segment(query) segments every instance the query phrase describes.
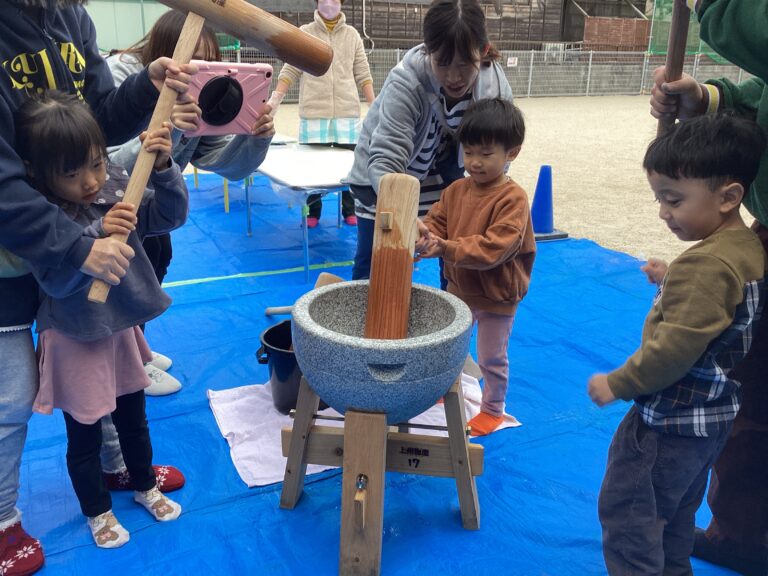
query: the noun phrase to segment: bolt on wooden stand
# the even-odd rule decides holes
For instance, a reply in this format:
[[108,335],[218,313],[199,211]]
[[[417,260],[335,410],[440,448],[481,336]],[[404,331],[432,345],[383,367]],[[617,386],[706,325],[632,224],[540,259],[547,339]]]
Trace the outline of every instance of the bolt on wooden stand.
[[[483,471],[483,447],[469,443],[460,378],[453,383],[444,397],[447,436],[431,436],[410,432],[416,429],[433,427],[407,423],[389,426],[386,414],[346,410],[343,428],[318,425],[315,421],[323,417],[317,414],[320,398],[302,377],[293,428],[282,429],[282,450],[287,459],[280,506],[285,509],[294,509],[302,493],[307,463],[343,467],[339,573],[343,575],[379,574],[381,561],[385,471],[454,478],[456,482],[463,526],[470,530],[478,530],[480,522],[478,496],[474,477]],[[379,195],[365,336],[386,339],[407,337],[408,315],[419,190],[418,181],[405,175],[390,175],[382,178]],[[393,294],[401,301],[386,303],[371,300],[391,298]]]

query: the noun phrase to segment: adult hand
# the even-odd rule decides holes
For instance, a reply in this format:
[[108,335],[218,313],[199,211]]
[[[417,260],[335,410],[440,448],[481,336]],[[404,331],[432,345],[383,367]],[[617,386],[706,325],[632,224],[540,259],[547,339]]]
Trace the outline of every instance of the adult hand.
[[251,130],[251,135],[261,138],[272,138],[275,134],[274,122],[272,112],[272,107],[267,103],[261,114],[254,124]]
[[133,249],[126,244],[112,238],[96,239],[89,254],[80,269],[83,273],[106,282],[112,285],[118,285],[121,278],[125,275],[131,260],[135,254]]
[[137,220],[133,204],[125,202],[118,202],[104,215],[102,222],[102,228],[108,235],[117,234],[130,234],[135,228]]
[[660,285],[668,269],[668,266],[666,262],[660,259],[654,258],[649,258],[645,264],[640,269],[645,273],[648,279],[649,283]]
[[188,90],[188,86],[191,79],[198,71],[197,65],[189,64],[180,65],[170,58],[166,57],[161,57],[148,64],[148,71],[150,79],[159,92],[164,84],[168,86],[180,94],[184,93]]
[[707,99],[704,88],[691,76],[684,73],[681,79],[673,82],[665,82],[665,70],[663,66],[653,71],[654,83],[651,92],[651,115],[658,119],[678,119],[685,120],[702,114],[706,111]]
[[187,132],[195,131],[200,127],[202,111],[197,102],[192,97],[187,94],[180,94],[172,110],[170,119],[174,127],[182,131]]
[[592,401],[598,406],[602,407],[616,400],[616,398],[608,384],[607,374],[596,374],[589,378],[587,392]]

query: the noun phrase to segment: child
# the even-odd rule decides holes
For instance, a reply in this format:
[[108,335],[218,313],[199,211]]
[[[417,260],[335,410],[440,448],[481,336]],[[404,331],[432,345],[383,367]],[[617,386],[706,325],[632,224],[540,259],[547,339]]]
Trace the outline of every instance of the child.
[[[183,171],[190,162],[197,169],[210,171],[230,180],[242,180],[254,172],[266,156],[274,131],[272,111],[265,111],[255,122],[251,134],[229,135],[209,135],[188,137],[177,131],[173,136],[174,145],[172,157]],[[133,46],[106,59],[116,86],[120,86],[156,59],[172,56],[187,16],[186,12],[171,9],[160,16],[146,35]],[[153,351],[153,359],[145,368],[153,384],[144,393],[154,396],[168,395],[179,391],[182,386],[180,381],[167,372],[173,363],[169,357]],[[131,485],[120,457],[113,426],[105,418],[104,431],[107,446],[103,458],[109,486],[117,489],[122,484]],[[162,283],[172,259],[172,243],[170,234],[148,236],[143,242],[144,249],[153,265],[158,281]],[[178,130],[196,130],[201,122],[201,108],[185,96],[176,104],[171,119]],[[196,60],[220,61],[222,57],[215,32],[210,26],[204,25],[193,56]],[[141,146],[138,137],[120,146],[108,148],[110,161],[132,171]],[[184,478],[180,471],[171,467],[163,491],[169,491],[184,484]]]
[[744,194],[756,176],[766,139],[759,127],[749,120],[714,114],[677,124],[648,147],[643,164],[660,209],[659,215],[679,239],[697,242],[668,266],[654,259],[644,268],[650,280],[659,282],[659,289],[644,327],[641,347],[620,368],[608,374],[593,374],[588,383],[588,395],[600,407],[619,398],[635,401],[614,435],[599,500],[605,562],[610,574],[691,574],[690,556],[694,540],[694,515],[704,496],[708,472],[725,443],[741,403],[740,383],[732,378],[731,370],[747,354],[751,341],[753,324],[759,318],[766,294],[763,279],[767,263],[759,238],[744,223],[739,211]]
[[476,0],[434,0],[425,15],[423,26],[424,43],[409,50],[398,65],[390,71],[382,89],[364,119],[351,171],[346,179],[355,198],[355,209],[358,221],[357,247],[352,274],[353,279],[369,278],[379,178],[388,173],[408,173],[420,180],[420,214],[425,214],[447,185],[463,176],[463,168],[455,141],[455,133],[470,102],[477,99],[498,97],[512,101],[512,92],[503,69],[495,61],[500,56],[488,40],[483,9]]
[[458,131],[458,139],[463,149],[464,166],[470,176],[454,182],[443,191],[439,201],[433,205],[419,227],[423,235],[415,248],[421,257],[442,257],[447,290],[461,298],[470,308],[477,326],[477,355],[484,381],[481,412],[469,421],[473,437],[492,433],[502,423],[508,380],[508,364],[507,348],[517,306],[527,292],[536,250],[527,196],[524,190],[506,175],[507,164],[517,157],[524,139],[524,120],[519,110],[508,100],[496,98],[477,101],[468,108]]
[[43,291],[37,317],[40,387],[33,409],[49,415],[54,407],[63,409],[68,438],[67,465],[72,484],[97,546],[107,548],[122,546],[130,537],[111,511],[111,497],[102,479],[99,452],[102,439],[99,418],[111,412],[135,490],[133,498],[161,522],[178,518],[182,508],[159,491],[151,462],[152,452],[145,412],[144,388],[150,384],[143,365],[151,353],[137,325],[161,314],[171,303],[158,284],[140,241],[144,234],[165,232],[180,226],[186,219],[188,204],[187,190],[178,167],[170,159],[171,144],[169,123],[144,138],[145,149],[157,152],[152,181],[155,191],[145,195],[136,218],[129,204],[120,201],[127,182],[124,171],[107,165],[105,139],[89,108],[75,96],[52,90],[21,105],[16,116],[16,149],[27,166],[30,183],[78,223],[86,236],[100,237],[116,233],[129,233],[128,243],[137,253],[120,284],[112,288],[106,304],[88,303],[86,289],[68,296],[67,286],[61,280],[61,270],[32,265],[32,270]]

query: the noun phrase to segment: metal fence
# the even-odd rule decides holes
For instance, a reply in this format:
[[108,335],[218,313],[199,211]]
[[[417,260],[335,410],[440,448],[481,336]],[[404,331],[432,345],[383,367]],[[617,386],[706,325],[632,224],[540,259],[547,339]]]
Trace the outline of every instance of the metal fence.
[[[550,51],[502,51],[501,64],[516,97],[631,95],[648,94],[653,83],[653,70],[664,64],[664,57],[640,52],[613,52],[570,50]],[[693,54],[686,57],[684,71],[700,81],[725,77],[737,83],[750,76],[734,65],[715,62],[705,54]],[[370,52],[368,56],[376,94],[378,94],[388,73],[400,60],[406,51],[398,49],[377,49]],[[244,47],[239,50],[222,51],[225,60],[233,61],[270,63],[274,69],[273,87],[283,62],[252,47]],[[298,102],[298,86],[292,86],[283,102],[294,103]]]

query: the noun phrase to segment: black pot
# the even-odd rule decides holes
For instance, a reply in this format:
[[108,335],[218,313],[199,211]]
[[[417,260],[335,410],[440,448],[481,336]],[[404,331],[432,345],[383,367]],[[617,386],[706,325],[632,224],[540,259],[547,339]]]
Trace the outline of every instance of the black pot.
[[[268,364],[274,406],[281,414],[287,414],[296,407],[302,373],[299,368],[292,348],[291,325],[291,320],[285,320],[264,330],[260,336],[261,346],[257,352],[257,359],[260,364]],[[321,401],[319,409],[326,409],[328,405]]]

